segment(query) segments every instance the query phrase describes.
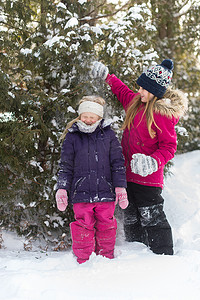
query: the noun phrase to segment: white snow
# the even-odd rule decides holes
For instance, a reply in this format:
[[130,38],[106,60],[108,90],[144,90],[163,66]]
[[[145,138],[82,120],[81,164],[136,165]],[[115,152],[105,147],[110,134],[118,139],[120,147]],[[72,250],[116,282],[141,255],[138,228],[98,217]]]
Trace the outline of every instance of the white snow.
[[177,132],[181,135],[184,136],[188,136],[189,135],[187,131],[184,127],[180,126],[177,125],[176,127],[175,125],[176,131]]
[[99,26],[97,24],[96,26],[92,26],[90,27],[93,32],[96,33],[96,36],[104,34],[103,33],[103,32]]
[[66,9],[68,8],[61,2],[60,1],[57,5],[57,8],[61,8]]
[[77,51],[79,46],[80,46],[80,43],[78,42],[75,44],[71,44],[70,49],[69,47],[70,51]]
[[32,160],[28,163],[31,163],[29,164],[35,167],[39,168],[40,173],[41,172],[44,172],[44,169],[39,165],[41,164],[36,161]]
[[15,98],[15,96],[12,92],[8,92],[8,96],[9,95],[13,98]]
[[70,92],[70,89],[62,89],[60,92],[64,94]]
[[0,112],[0,122],[10,121],[15,119],[12,113],[5,112],[3,113]]
[[64,28],[65,29],[71,27],[77,26],[78,25],[78,21],[77,18],[73,17],[66,23],[66,24]]
[[64,39],[63,40],[66,38],[63,36],[53,36],[55,37],[51,38],[44,43],[44,45],[48,47],[52,47],[55,43],[60,43],[60,40]]
[[87,2],[87,0],[78,0],[78,1],[81,5]]
[[70,106],[68,106],[67,111],[69,112],[76,113],[76,111]]
[[85,34],[84,36],[80,37],[82,40],[89,41],[92,43],[91,36],[90,38],[89,34]]
[[59,299],[82,300],[187,300],[198,300],[200,292],[200,169],[200,151],[194,151],[189,153],[177,155],[174,160],[174,165],[171,170],[174,174],[166,179],[163,195],[165,199],[165,211],[173,231],[175,256],[154,255],[145,245],[138,243],[128,243],[124,241],[122,226],[119,222],[115,254],[115,259],[111,260],[93,254],[88,262],[81,265],[77,263],[70,249],[64,252],[43,252],[38,250],[27,252],[23,250],[25,241],[12,233],[3,231],[4,247],[0,251],[0,300],[52,300]]
[[22,55],[27,55],[32,53],[32,49],[27,48],[23,49],[23,47],[20,51],[20,53],[24,54]]

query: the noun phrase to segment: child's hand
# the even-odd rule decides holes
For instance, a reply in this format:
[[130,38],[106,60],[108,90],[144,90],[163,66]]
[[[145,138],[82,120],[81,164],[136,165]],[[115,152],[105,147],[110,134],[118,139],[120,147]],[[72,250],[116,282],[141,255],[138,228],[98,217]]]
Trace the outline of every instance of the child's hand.
[[115,206],[118,202],[119,204],[119,206],[123,209],[127,208],[127,207],[129,203],[127,197],[127,193],[125,188],[116,187],[115,190],[116,195]]
[[138,174],[143,177],[145,177],[148,175],[150,175],[158,170],[158,164],[156,160],[150,156],[146,156],[145,154],[137,153],[132,155],[131,165],[131,169],[133,173]]
[[67,191],[63,189],[59,189],[56,193],[56,199],[57,207],[60,211],[64,211],[68,205],[68,200]]
[[91,77],[96,78],[102,78],[100,79],[105,80],[109,72],[108,67],[106,67],[103,63],[96,61],[92,63],[91,70],[90,75],[91,73]]

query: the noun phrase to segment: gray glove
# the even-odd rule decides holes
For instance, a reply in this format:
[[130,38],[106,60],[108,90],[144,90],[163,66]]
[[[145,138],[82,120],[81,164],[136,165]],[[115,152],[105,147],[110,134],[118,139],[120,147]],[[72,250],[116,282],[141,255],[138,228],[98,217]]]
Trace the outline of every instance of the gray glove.
[[106,67],[103,63],[96,61],[92,63],[91,70],[90,75],[91,73],[91,77],[96,78],[102,78],[100,79],[105,80],[109,72],[108,67]]
[[148,175],[150,175],[158,170],[158,164],[156,160],[150,156],[146,156],[145,154],[137,153],[132,155],[132,159],[130,163],[131,167],[131,171],[136,174],[138,174],[143,177],[145,177]]

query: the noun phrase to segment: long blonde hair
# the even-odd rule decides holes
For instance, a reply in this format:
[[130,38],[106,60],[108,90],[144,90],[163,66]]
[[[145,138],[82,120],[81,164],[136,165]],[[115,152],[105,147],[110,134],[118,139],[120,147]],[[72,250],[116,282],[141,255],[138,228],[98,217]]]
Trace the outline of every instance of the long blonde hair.
[[[148,131],[152,139],[154,138],[156,133],[155,132],[152,128],[152,124],[154,124],[160,131],[160,129],[155,122],[153,114],[154,110],[155,103],[157,99],[158,98],[154,96],[152,100],[150,100],[150,92],[148,95],[148,99],[145,105],[141,120],[137,126],[140,124],[145,114],[146,118],[146,120]],[[141,104],[141,97],[142,96],[138,95],[131,101],[130,105],[127,110],[125,120],[121,128],[123,130],[127,128],[128,128],[129,132],[133,123],[134,118],[138,112],[142,110],[143,108],[143,106]]]
[[[79,105],[83,102],[88,101],[95,102],[103,106],[105,105],[105,101],[102,97],[94,95],[90,95],[92,96],[83,96],[81,100],[79,101],[78,105]],[[79,120],[80,120],[80,115],[68,123],[59,140],[62,142],[64,139],[67,133],[69,128],[71,128],[74,123]]]

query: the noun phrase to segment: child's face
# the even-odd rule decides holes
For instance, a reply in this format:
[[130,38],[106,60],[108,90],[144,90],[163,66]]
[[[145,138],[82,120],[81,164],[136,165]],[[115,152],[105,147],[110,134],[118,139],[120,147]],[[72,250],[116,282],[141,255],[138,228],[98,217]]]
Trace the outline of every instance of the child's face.
[[144,103],[145,103],[152,100],[154,97],[155,96],[143,88],[141,86],[138,91],[140,93],[141,97],[141,101]]
[[80,120],[86,124],[87,125],[91,125],[98,121],[100,118],[97,114],[89,112],[84,112],[86,113],[82,113],[80,116]]

